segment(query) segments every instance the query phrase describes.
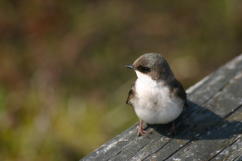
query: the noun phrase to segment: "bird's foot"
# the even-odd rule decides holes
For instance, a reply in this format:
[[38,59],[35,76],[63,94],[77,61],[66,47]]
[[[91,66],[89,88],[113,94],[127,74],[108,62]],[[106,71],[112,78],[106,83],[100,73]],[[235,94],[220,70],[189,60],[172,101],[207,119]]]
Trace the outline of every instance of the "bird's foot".
[[169,133],[167,134],[172,135],[176,135],[176,127],[175,122],[173,122],[169,130]]
[[144,122],[141,120],[140,119],[139,125],[137,127],[137,135],[139,136],[143,136],[152,132],[151,130],[147,131],[144,129]]
[[143,129],[144,128],[137,127],[137,135],[140,136],[141,136],[145,135],[149,132]]

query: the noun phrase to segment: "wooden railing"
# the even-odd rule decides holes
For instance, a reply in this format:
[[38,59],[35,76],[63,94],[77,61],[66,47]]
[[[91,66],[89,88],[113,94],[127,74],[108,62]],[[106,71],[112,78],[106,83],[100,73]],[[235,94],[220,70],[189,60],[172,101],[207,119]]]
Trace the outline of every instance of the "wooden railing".
[[101,161],[126,161],[130,160],[135,161],[143,160],[148,161],[160,161],[165,160],[182,161],[187,160],[187,161],[224,160],[229,161],[242,159],[242,86],[242,54],[234,59],[187,90],[189,107],[185,109],[181,116],[176,121],[176,134],[170,135],[168,132],[169,125],[151,126],[147,128],[153,129],[153,132],[145,136],[137,137],[136,128],[137,124],[133,126],[109,141],[81,160],[84,161],[90,161],[94,160]]

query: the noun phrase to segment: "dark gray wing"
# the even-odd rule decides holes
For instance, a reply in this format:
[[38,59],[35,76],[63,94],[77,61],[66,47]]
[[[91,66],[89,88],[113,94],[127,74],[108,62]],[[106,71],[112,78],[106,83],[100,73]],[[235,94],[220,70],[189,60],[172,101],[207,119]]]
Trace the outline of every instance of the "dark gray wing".
[[177,96],[185,101],[185,106],[187,106],[187,95],[182,85],[179,81],[175,80],[174,79],[171,83],[171,88],[173,89],[171,89],[173,94],[176,96]]
[[135,83],[133,83],[130,90],[129,89],[128,96],[126,102],[126,104],[132,105],[131,100],[135,95]]

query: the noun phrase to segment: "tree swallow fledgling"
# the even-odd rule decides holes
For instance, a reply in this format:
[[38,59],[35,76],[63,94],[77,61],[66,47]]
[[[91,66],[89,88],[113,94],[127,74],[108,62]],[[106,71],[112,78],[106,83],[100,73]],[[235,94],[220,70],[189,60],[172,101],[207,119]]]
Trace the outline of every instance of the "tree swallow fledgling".
[[146,132],[143,126],[143,122],[150,124],[166,124],[171,122],[177,118],[183,112],[183,108],[186,104],[186,93],[182,85],[176,79],[167,62],[164,57],[159,54],[155,53],[148,53],[143,55],[136,59],[132,65],[126,65],[126,67],[134,70],[137,76],[137,80],[136,80],[128,94],[128,97],[126,103],[133,106],[136,113],[140,121],[138,128],[138,135],[144,135]]

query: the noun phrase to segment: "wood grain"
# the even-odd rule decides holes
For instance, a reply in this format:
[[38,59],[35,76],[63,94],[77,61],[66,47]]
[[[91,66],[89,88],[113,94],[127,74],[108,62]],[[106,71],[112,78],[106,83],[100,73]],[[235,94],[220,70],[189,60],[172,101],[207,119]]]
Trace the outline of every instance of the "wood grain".
[[136,124],[112,139],[81,160],[84,161],[91,161],[95,160],[100,161],[110,161],[145,160],[149,161],[172,160],[176,161],[191,160],[201,161],[210,160],[239,160],[242,155],[242,102],[242,55],[240,55],[211,74],[187,90],[189,107],[185,109],[181,116],[176,120],[177,132],[175,135],[170,135],[168,132],[169,125],[149,126],[149,127],[153,132],[147,136],[137,137],[136,132]]

